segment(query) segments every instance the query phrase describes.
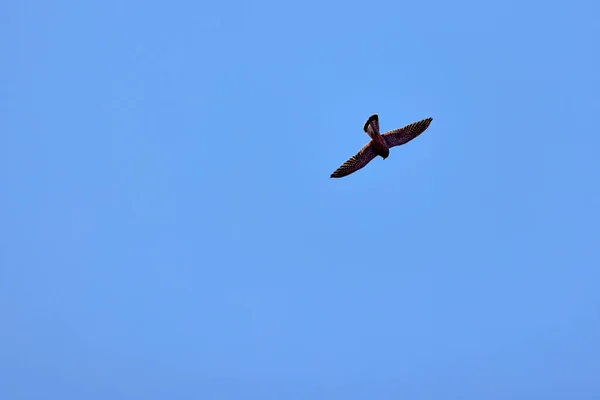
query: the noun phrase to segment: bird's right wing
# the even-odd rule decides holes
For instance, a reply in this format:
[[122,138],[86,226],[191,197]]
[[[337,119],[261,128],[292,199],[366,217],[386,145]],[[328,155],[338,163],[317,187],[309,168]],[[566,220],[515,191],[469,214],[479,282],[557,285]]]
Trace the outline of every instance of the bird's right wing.
[[428,118],[423,120],[410,124],[402,128],[396,129],[388,132],[382,135],[386,142],[390,148],[396,146],[402,145],[417,137],[427,129],[433,118]]
[[340,178],[348,175],[362,168],[368,164],[372,160],[376,157],[376,154],[371,141],[368,144],[363,147],[360,151],[349,159],[343,164],[335,171],[331,174],[330,178]]

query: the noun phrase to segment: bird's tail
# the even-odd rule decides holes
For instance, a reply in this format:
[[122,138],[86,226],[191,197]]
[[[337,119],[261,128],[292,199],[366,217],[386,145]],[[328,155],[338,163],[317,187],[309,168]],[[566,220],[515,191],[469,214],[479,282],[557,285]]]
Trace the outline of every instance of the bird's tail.
[[376,114],[372,114],[366,122],[363,129],[372,139],[376,136],[378,136],[380,132],[379,129],[378,115]]

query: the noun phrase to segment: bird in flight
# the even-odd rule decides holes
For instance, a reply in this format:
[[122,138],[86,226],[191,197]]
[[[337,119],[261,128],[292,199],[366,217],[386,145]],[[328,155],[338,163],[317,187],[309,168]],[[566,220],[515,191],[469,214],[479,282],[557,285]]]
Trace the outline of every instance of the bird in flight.
[[427,129],[433,118],[428,118],[408,125],[404,127],[389,131],[381,135],[379,129],[379,122],[377,114],[372,114],[364,125],[363,129],[372,140],[366,145],[356,154],[349,159],[330,175],[331,178],[340,178],[351,174],[366,166],[372,160],[378,155],[385,159],[389,156],[389,149],[396,146],[402,145],[417,137]]

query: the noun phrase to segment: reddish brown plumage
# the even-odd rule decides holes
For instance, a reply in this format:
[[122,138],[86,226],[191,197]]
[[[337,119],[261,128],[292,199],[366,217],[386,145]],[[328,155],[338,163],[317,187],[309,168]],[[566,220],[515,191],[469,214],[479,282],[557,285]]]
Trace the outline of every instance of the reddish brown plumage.
[[331,175],[332,178],[338,178],[346,176],[362,168],[378,155],[384,159],[389,156],[389,148],[404,144],[418,136],[427,129],[433,118],[428,118],[388,132],[382,135],[379,132],[379,123],[377,114],[372,114],[366,122],[363,129],[370,136],[372,140],[360,150],[357,154],[353,156],[335,171]]

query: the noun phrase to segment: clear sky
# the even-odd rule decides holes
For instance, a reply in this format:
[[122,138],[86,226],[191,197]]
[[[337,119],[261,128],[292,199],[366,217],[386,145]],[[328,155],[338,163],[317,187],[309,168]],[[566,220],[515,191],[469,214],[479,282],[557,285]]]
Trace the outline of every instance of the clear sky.
[[[327,1],[71,1],[7,0],[0,8],[0,399],[140,399],[511,399],[600,399],[600,134],[596,120],[600,111],[599,4],[592,1]],[[427,132],[349,177],[331,180],[328,175],[370,140],[361,128],[370,114],[377,112],[383,132],[432,116]]]

